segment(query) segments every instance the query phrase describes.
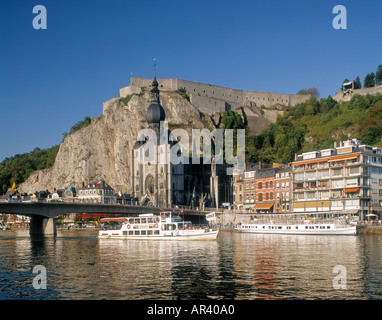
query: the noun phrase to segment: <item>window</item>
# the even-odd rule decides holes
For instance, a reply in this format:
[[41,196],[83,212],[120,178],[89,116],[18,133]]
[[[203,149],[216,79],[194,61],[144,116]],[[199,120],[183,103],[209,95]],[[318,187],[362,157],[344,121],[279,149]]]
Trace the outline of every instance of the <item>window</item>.
[[346,186],[357,186],[358,184],[358,180],[357,178],[353,178],[351,179],[346,179]]
[[307,199],[315,199],[316,195],[315,192],[307,192]]
[[306,179],[309,180],[315,180],[316,178],[316,172],[307,172],[306,175]]
[[260,192],[258,197],[259,201],[263,201],[263,194],[261,193]]
[[332,176],[341,176],[342,174],[342,169],[332,169]]
[[325,178],[329,178],[329,170],[325,170],[327,171],[319,171],[319,177],[317,178],[321,179]]
[[349,175],[355,175],[359,174],[359,167],[353,167],[349,168]]
[[258,189],[262,189],[262,182],[259,182],[258,185]]
[[332,188],[343,188],[344,186],[344,181],[342,180],[332,180]]

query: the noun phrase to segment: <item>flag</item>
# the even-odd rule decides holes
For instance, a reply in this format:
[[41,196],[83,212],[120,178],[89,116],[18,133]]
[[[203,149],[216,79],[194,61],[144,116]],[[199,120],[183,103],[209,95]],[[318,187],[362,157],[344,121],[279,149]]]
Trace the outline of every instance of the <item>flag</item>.
[[119,191],[116,195],[117,197],[121,197],[122,195],[122,191]]
[[36,176],[34,183],[34,184],[38,182],[38,176]]
[[206,214],[206,219],[207,221],[211,221],[216,220],[216,217],[215,212],[210,212],[212,213]]
[[148,196],[148,194],[146,192],[144,199],[146,200]]
[[100,186],[101,182],[101,180],[97,183],[96,184],[97,187]]
[[72,187],[70,184],[69,187],[65,190],[65,194],[69,193],[72,189]]
[[11,189],[12,193],[16,187],[15,182],[13,182]]

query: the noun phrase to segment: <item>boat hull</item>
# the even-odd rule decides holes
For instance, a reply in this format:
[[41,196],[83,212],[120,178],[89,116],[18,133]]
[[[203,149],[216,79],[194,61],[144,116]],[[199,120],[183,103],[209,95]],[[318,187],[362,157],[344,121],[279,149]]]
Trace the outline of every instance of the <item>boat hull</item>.
[[321,226],[316,227],[315,225],[313,229],[305,229],[305,225],[297,227],[292,225],[291,229],[286,229],[286,226],[279,229],[277,225],[258,225],[257,228],[251,227],[247,228],[239,227],[234,230],[245,233],[250,233],[273,234],[284,234],[307,235],[356,235],[357,231],[356,230],[356,226],[338,227],[332,227],[329,229],[320,229]]
[[180,234],[168,235],[122,235],[118,233],[108,233],[100,231],[98,238],[101,239],[112,239],[135,240],[173,240],[180,241],[187,240],[185,241],[194,240],[202,241],[205,240],[215,240],[220,232],[218,231],[213,231],[202,233],[186,234],[178,235]]

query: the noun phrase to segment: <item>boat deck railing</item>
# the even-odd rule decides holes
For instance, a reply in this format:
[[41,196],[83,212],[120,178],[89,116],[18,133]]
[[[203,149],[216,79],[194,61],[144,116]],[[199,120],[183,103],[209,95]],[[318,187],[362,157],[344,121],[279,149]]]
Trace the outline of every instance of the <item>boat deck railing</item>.
[[322,225],[320,224],[326,224],[347,225],[347,224],[346,220],[338,219],[312,219],[308,220],[298,219],[259,219],[255,220],[252,220],[243,224],[268,224],[289,225],[303,224],[307,225],[316,224]]

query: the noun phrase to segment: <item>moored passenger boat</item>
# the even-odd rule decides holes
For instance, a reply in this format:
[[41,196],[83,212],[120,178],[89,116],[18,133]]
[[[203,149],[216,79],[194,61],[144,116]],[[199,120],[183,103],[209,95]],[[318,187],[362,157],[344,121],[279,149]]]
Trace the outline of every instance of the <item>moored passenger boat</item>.
[[193,226],[191,221],[183,221],[178,214],[171,212],[163,212],[159,215],[149,214],[142,214],[136,217],[105,218],[100,220],[102,226],[98,236],[100,238],[127,239],[174,240],[214,240],[217,238],[219,231],[207,227],[197,227]]
[[235,229],[240,232],[259,233],[286,234],[292,234],[315,235],[356,235],[356,226],[352,225],[332,223],[326,223],[315,223],[293,224],[271,223],[262,224],[252,223],[247,223],[238,225]]

